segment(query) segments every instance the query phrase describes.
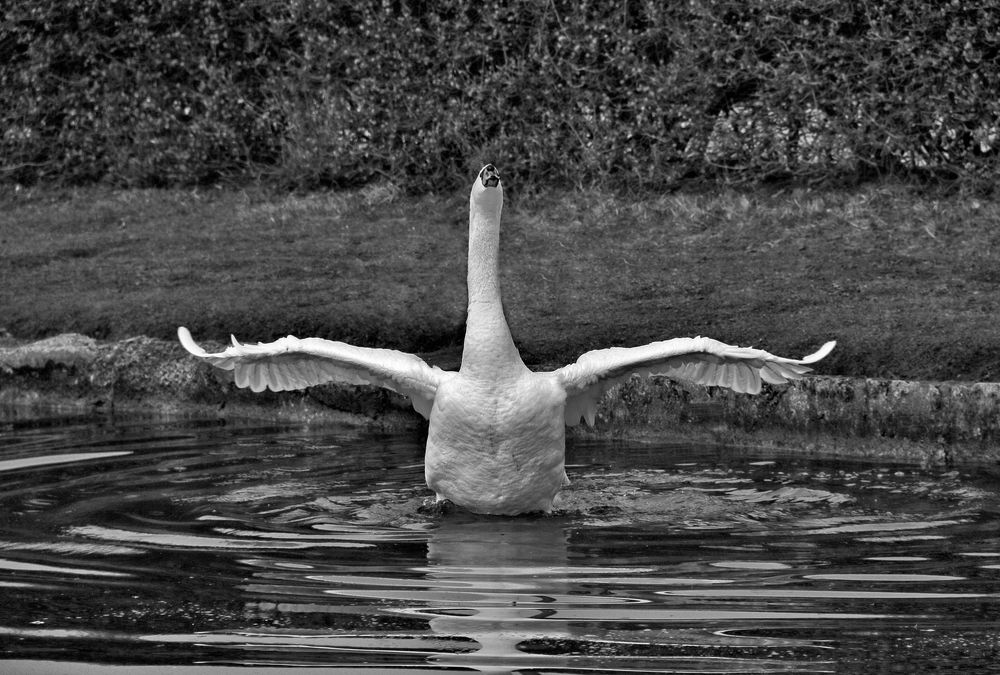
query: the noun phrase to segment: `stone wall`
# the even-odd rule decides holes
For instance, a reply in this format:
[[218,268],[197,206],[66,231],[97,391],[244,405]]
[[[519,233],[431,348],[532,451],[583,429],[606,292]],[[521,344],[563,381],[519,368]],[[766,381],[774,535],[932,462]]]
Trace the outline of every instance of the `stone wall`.
[[[570,435],[669,438],[691,441],[772,447],[777,450],[820,455],[846,455],[927,463],[1000,462],[1000,383],[925,382],[816,376],[782,386],[768,387],[758,396],[739,395],[724,389],[685,385],[661,379],[634,379],[612,389],[601,403],[596,428],[574,427]],[[142,411],[183,414],[342,422],[390,427],[417,427],[423,423],[405,399],[385,390],[351,385],[326,385],[299,392],[254,394],[234,387],[231,375],[190,358],[178,344],[142,337],[104,344],[82,335],[64,335],[32,343],[0,344],[0,405],[69,408],[79,412]]]

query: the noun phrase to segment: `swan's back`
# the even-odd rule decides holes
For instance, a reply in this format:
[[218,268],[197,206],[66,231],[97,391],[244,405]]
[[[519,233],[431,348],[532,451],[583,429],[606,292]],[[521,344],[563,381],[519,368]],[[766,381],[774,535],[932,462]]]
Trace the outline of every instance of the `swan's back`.
[[565,427],[563,420],[566,393],[551,374],[535,373],[525,370],[518,376],[497,382],[459,375],[439,387],[431,413],[425,461],[425,473],[428,485],[441,497],[445,495],[473,510],[486,513],[507,514],[550,509],[554,495],[565,482],[564,459]]

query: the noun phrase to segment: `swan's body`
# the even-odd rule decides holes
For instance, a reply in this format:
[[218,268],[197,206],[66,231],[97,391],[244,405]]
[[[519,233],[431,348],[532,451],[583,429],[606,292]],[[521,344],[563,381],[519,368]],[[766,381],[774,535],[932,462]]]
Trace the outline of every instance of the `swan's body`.
[[557,492],[567,481],[564,469],[565,427],[586,419],[592,426],[598,401],[610,386],[633,375],[660,375],[705,385],[724,386],[739,392],[759,393],[762,380],[775,385],[800,378],[811,369],[806,366],[826,356],[836,343],[828,342],[816,353],[800,360],[777,357],[761,350],[735,347],[707,338],[678,338],[632,348],[613,348],[586,352],[574,363],[551,372],[532,372],[522,363],[503,314],[499,284],[499,232],[503,193],[496,168],[488,164],[480,173],[471,191],[468,284],[468,319],[461,366],[458,372],[441,371],[413,355],[391,350],[363,348],[316,338],[284,338],[269,344],[242,345],[237,342],[223,352],[208,355],[182,326],[177,333],[186,350],[220,368],[235,370],[235,384],[256,391],[298,389],[330,381],[383,386],[409,397],[415,409],[429,421],[425,460],[425,480],[437,496],[479,513],[508,514],[550,510]]

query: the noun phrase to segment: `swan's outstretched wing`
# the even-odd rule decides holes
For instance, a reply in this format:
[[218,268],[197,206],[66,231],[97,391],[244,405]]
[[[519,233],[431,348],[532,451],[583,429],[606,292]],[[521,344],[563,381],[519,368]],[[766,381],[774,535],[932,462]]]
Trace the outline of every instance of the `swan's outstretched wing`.
[[771,384],[782,384],[801,377],[812,369],[807,366],[829,355],[836,343],[828,342],[815,353],[798,360],[779,357],[758,349],[736,347],[706,337],[671,339],[631,348],[608,348],[585,353],[574,363],[555,371],[555,375],[567,392],[565,420],[568,425],[575,425],[582,419],[593,425],[598,401],[610,387],[632,375],[661,376],[708,386],[720,386],[744,393],[759,394],[762,380]]
[[437,387],[448,374],[436,367],[432,367],[415,355],[393,350],[356,347],[344,343],[315,338],[300,339],[290,336],[267,344],[243,345],[232,338],[232,345],[222,352],[209,354],[195,342],[187,328],[179,327],[178,334],[181,343],[187,351],[219,368],[234,371],[236,385],[260,392],[267,388],[276,391],[298,389],[333,381],[351,384],[372,384],[386,388],[409,397],[415,409],[425,418],[429,417]]

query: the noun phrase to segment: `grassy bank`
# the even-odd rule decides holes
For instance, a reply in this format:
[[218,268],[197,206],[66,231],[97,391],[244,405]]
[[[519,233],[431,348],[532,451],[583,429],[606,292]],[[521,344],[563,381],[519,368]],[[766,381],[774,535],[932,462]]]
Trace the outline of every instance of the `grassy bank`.
[[[505,304],[513,332],[529,365],[552,365],[571,360],[586,349],[698,334],[798,357],[834,337],[840,346],[819,369],[823,373],[919,379],[1000,380],[1000,202],[958,197],[943,200],[916,196],[901,187],[867,187],[855,191],[762,193],[678,194],[633,199],[583,192],[526,195],[509,185],[502,244]],[[142,334],[172,339],[177,325],[188,325],[199,339],[224,340],[231,332],[250,342],[292,333],[435,354],[442,365],[454,365],[463,334],[467,193],[410,199],[387,185],[358,192],[271,196],[265,192],[207,191],[18,190],[0,187],[0,328],[16,337],[38,337],[69,330],[112,339]]]

